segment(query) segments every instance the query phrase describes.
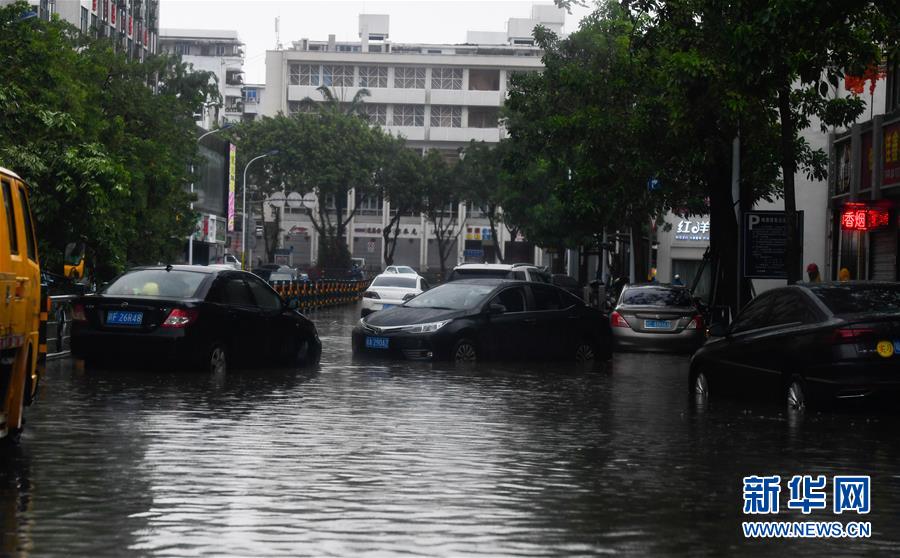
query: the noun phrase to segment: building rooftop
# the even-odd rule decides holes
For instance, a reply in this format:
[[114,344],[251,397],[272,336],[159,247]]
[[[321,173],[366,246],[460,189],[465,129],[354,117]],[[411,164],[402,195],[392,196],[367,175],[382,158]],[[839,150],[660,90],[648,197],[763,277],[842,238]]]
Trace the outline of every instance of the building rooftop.
[[173,38],[188,39],[203,39],[208,40],[213,39],[239,41],[239,37],[237,31],[233,30],[216,30],[160,28],[159,35],[161,39]]

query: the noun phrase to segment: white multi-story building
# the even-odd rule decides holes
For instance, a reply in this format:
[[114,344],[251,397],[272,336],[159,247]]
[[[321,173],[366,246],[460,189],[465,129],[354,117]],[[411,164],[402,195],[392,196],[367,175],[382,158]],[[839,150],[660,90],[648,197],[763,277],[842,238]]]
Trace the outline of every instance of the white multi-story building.
[[[125,51],[129,57],[143,61],[146,55],[158,53],[159,0],[28,0],[38,16],[48,20],[54,14],[77,27],[84,33],[92,32],[100,36],[114,39],[118,48]],[[0,6],[14,3],[17,0],[0,0]]]
[[182,56],[182,61],[191,65],[195,71],[210,71],[216,76],[222,103],[212,102],[206,104],[202,113],[198,115],[197,124],[206,129],[212,129],[214,124],[221,125],[227,122],[238,122],[242,120],[244,103],[243,98],[243,46],[236,31],[229,30],[167,29],[161,29],[160,34],[160,50]]
[[[561,34],[565,12],[551,5],[533,6],[531,19],[510,19],[505,33],[469,31],[465,44],[411,44],[390,42],[388,15],[359,15],[359,42],[337,42],[332,34],[327,41],[299,40],[290,49],[267,51],[265,96],[258,105],[260,115],[291,114],[305,109],[304,99],[321,100],[318,86],[328,86],[339,99],[351,100],[359,89],[366,88],[370,94],[363,102],[371,121],[393,135],[404,137],[412,149],[439,150],[446,158],[458,157],[459,150],[472,140],[498,143],[505,133],[499,121],[499,110],[506,97],[508,78],[512,73],[542,70],[541,50],[534,45],[533,30],[539,24]],[[347,240],[353,257],[365,258],[368,266],[376,269],[384,265],[381,231],[388,221],[391,209],[384,200],[356,199],[352,193],[347,200],[350,208],[363,203],[348,229]],[[403,217],[393,263],[413,266],[423,270],[441,266],[432,229],[422,216]],[[497,240],[490,237],[487,221],[462,203],[455,211],[462,228],[448,267],[466,259],[481,260],[492,241],[504,245],[511,240],[502,226]],[[291,248],[295,265],[316,262],[317,237],[302,207],[274,203],[283,216],[283,246]],[[527,259],[542,258],[538,250],[530,249]],[[270,202],[268,212],[275,210]]]

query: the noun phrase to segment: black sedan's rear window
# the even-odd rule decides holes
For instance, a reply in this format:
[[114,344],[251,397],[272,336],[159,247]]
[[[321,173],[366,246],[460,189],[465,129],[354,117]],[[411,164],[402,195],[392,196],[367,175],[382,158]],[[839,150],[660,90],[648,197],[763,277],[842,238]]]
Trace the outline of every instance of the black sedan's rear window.
[[811,287],[812,292],[836,315],[862,313],[893,313],[900,312],[900,285],[877,285],[849,284],[845,285],[835,284],[837,285],[817,286]]
[[138,270],[126,273],[114,280],[102,293],[109,295],[132,295],[179,299],[184,298],[191,298],[195,296],[201,284],[207,275],[203,273],[175,270],[169,271],[161,270]]
[[651,287],[647,288],[629,289],[624,292],[622,304],[631,305],[666,306],[673,307],[690,306],[692,302],[689,292],[685,289],[660,287]]

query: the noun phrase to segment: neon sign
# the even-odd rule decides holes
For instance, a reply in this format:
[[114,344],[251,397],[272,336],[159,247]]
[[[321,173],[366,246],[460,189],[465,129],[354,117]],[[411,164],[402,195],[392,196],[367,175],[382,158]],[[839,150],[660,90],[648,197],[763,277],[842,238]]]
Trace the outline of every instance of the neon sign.
[[857,231],[868,231],[886,227],[890,224],[889,209],[882,207],[872,207],[861,204],[846,204],[842,210],[840,224],[842,230]]

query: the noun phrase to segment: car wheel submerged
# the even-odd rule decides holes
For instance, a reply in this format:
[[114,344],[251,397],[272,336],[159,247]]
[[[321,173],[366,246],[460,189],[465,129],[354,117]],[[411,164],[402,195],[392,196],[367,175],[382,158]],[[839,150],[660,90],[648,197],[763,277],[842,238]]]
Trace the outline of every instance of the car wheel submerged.
[[693,404],[697,406],[704,406],[708,403],[709,397],[709,382],[705,371],[699,370],[692,375],[689,387],[689,392]]
[[461,339],[455,344],[452,355],[453,362],[458,363],[472,363],[477,361],[477,351],[474,343],[467,339]]
[[788,411],[790,412],[803,413],[806,409],[807,401],[802,379],[794,377],[791,381],[788,386],[786,394],[786,402]]
[[586,364],[593,363],[596,359],[596,355],[593,346],[586,342],[582,342],[575,348],[575,362],[579,364]]
[[221,343],[216,342],[212,345],[209,351],[207,363],[207,368],[209,372],[216,374],[221,374],[227,372],[227,352],[225,346]]

